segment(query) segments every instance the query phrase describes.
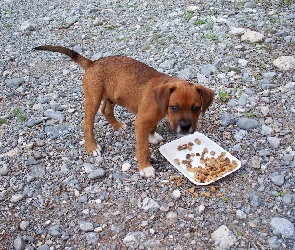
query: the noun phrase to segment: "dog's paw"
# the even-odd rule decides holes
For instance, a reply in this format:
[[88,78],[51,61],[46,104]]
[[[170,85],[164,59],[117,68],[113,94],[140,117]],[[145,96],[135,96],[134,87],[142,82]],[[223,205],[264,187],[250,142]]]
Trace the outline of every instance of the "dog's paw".
[[96,157],[101,157],[101,152],[102,150],[100,146],[98,144],[97,147],[93,152],[92,150],[92,155]]
[[149,166],[139,171],[140,176],[148,178],[155,178],[155,169],[151,166]]
[[163,141],[163,137],[157,133],[155,131],[155,133],[151,135],[150,133],[149,136],[149,143],[153,144],[157,144]]
[[121,127],[120,126],[119,131],[123,131],[127,130],[127,126],[124,122]]

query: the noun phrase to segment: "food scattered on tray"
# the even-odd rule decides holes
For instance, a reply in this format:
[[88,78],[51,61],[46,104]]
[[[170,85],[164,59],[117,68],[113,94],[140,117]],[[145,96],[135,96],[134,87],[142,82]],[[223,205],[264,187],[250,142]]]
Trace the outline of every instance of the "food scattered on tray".
[[[186,136],[186,141],[183,137],[162,146],[160,150],[163,155],[180,171],[195,184],[206,185],[220,179],[221,178],[238,169],[241,165],[240,161],[227,152],[207,137],[197,132],[192,135]],[[172,154],[178,157],[175,158],[171,158]],[[172,147],[174,144],[174,150]]]

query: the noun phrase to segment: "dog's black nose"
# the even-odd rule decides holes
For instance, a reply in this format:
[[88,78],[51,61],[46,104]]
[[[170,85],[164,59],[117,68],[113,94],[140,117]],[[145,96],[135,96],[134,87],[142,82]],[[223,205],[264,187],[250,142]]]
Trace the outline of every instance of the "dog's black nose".
[[188,132],[191,127],[191,122],[189,121],[181,121],[180,124],[181,131],[186,132]]

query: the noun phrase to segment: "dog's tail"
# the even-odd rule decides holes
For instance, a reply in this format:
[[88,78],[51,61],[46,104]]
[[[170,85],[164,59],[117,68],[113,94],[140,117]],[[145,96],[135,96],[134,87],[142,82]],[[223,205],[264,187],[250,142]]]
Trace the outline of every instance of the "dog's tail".
[[62,53],[70,57],[72,60],[85,69],[87,69],[93,62],[93,61],[81,55],[77,52],[72,50],[65,47],[60,46],[44,45],[45,46],[40,46],[33,48],[36,50],[45,50],[49,51]]

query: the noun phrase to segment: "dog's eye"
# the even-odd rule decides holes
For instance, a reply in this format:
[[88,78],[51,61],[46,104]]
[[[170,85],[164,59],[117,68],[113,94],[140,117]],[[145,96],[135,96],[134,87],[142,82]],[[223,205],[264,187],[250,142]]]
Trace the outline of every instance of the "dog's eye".
[[197,113],[198,112],[200,108],[196,106],[193,106],[192,108],[192,112],[195,113]]
[[179,108],[177,107],[179,106],[170,106],[170,108],[173,112],[177,112]]

